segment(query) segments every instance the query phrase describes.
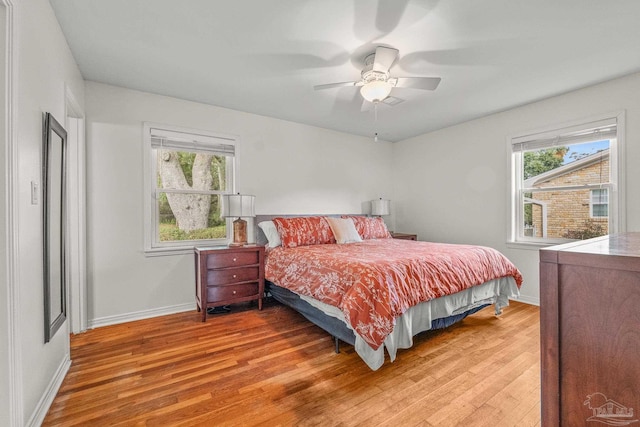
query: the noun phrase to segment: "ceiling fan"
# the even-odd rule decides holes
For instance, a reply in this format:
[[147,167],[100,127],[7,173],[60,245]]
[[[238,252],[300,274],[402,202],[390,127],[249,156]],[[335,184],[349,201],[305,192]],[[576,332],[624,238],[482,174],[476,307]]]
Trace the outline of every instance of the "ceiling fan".
[[380,46],[378,46],[374,53],[369,54],[365,59],[365,65],[361,73],[361,80],[357,81],[326,84],[313,86],[315,90],[321,90],[339,87],[354,86],[361,87],[360,92],[365,100],[376,104],[388,97],[393,87],[418,89],[425,90],[435,90],[441,81],[440,77],[390,77],[389,71],[397,57],[399,52],[397,49]]

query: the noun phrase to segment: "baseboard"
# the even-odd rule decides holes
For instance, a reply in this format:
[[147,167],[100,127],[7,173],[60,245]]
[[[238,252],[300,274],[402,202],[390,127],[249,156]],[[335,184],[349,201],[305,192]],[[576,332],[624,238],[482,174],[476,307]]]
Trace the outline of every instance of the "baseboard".
[[71,365],[71,362],[69,354],[67,354],[57,370],[38,403],[30,419],[26,425],[36,427],[41,426],[51,405],[53,402]]
[[520,296],[513,298],[512,299],[516,301],[522,302],[527,304],[539,306],[540,304],[539,298],[537,298],[526,296],[520,295]]
[[152,309],[129,313],[93,319],[89,319],[88,326],[89,329],[118,324],[166,315],[195,310],[195,303],[188,303],[177,305]]

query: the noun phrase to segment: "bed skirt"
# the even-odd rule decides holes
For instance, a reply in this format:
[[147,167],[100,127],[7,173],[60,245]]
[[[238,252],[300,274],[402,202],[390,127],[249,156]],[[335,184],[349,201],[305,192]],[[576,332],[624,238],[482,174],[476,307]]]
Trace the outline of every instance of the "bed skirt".
[[502,308],[509,305],[509,298],[517,296],[519,291],[513,278],[508,277],[494,280],[466,289],[461,292],[427,301],[412,307],[397,319],[393,332],[385,339],[384,344],[376,350],[372,349],[361,337],[357,336],[345,321],[342,313],[338,308],[328,305],[309,297],[300,295],[267,281],[266,288],[273,298],[283,304],[292,307],[310,321],[340,340],[353,345],[359,355],[372,370],[377,370],[384,362],[384,348],[386,348],[391,361],[395,360],[398,348],[410,348],[413,344],[413,336],[423,331],[445,328],[494,303],[496,314],[500,314]]

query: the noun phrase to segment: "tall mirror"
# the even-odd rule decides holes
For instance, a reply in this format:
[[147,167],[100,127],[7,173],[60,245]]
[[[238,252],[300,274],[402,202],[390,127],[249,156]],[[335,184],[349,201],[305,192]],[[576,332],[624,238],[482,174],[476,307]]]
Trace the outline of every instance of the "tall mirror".
[[66,291],[65,268],[65,154],[67,134],[65,130],[50,113],[46,113],[44,120],[43,180],[44,247],[44,299],[45,343],[49,341],[66,320]]

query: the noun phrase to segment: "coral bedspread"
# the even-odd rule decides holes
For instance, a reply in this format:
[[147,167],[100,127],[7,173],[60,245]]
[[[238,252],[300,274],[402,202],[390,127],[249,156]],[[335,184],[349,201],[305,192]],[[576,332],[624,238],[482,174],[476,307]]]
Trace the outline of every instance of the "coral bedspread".
[[348,244],[325,244],[287,248],[279,247],[268,250],[265,279],[301,295],[306,295],[339,308],[354,331],[360,335],[374,350],[378,349],[386,337],[394,328],[395,318],[401,315],[410,307],[424,301],[454,293],[496,278],[512,276],[519,288],[522,282],[522,276],[516,267],[501,253],[491,248],[478,246],[409,241],[397,239],[378,239]]

